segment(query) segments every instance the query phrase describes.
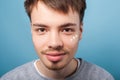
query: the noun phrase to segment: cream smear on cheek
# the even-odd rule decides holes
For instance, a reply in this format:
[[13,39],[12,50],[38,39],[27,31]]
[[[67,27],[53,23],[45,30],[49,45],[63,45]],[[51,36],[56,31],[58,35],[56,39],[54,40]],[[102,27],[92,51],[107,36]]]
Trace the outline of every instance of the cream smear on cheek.
[[78,35],[76,34],[73,36],[72,37],[70,40],[72,42],[78,41]]

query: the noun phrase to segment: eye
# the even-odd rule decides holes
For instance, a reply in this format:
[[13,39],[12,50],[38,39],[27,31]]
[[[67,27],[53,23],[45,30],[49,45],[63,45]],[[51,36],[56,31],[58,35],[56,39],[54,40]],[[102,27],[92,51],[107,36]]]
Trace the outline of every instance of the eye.
[[66,34],[72,34],[74,31],[74,29],[70,28],[64,28],[62,32]]
[[70,32],[74,31],[70,28],[66,28],[62,30],[64,31],[62,32]]
[[45,28],[39,28],[38,31],[41,32],[45,32],[46,31]]
[[35,30],[38,34],[42,34],[41,35],[47,32],[47,29],[45,28],[38,28]]

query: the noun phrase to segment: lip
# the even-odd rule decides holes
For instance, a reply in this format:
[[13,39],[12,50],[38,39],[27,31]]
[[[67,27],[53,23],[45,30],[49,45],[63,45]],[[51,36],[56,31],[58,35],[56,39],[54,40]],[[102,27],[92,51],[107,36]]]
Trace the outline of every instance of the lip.
[[47,59],[52,62],[58,62],[62,60],[65,55],[65,53],[58,53],[50,52],[52,53],[47,53],[45,54]]

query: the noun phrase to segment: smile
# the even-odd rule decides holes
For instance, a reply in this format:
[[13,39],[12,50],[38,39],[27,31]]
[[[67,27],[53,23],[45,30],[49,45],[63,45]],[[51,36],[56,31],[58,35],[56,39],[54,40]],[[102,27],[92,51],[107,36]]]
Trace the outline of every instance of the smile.
[[62,60],[65,55],[65,53],[49,53],[45,54],[47,59],[52,62],[58,62]]

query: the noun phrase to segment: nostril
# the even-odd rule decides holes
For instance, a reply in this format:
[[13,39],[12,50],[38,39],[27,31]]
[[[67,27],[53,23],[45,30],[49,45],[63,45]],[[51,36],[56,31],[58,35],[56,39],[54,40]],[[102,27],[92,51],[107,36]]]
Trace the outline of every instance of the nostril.
[[55,45],[57,46],[53,45],[55,46],[48,46],[49,49],[56,50],[58,51],[62,49],[64,47],[61,45]]
[[57,45],[56,50],[61,50],[62,48],[62,46],[58,46]]

